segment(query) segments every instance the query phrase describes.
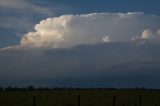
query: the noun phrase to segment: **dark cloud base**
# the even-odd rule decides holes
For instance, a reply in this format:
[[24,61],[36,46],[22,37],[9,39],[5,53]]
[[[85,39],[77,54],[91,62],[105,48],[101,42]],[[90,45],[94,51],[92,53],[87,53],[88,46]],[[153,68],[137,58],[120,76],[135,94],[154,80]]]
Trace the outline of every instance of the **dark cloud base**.
[[16,49],[12,48],[0,51],[0,86],[25,86],[29,85],[42,86],[48,86],[52,87],[55,86],[78,87],[136,87],[134,86],[141,87],[156,88],[160,88],[159,80],[160,72],[159,73],[160,67],[160,45],[151,43],[142,44],[132,43],[103,43],[105,44],[89,45],[80,45],[72,48],[58,49],[21,49],[23,48]]

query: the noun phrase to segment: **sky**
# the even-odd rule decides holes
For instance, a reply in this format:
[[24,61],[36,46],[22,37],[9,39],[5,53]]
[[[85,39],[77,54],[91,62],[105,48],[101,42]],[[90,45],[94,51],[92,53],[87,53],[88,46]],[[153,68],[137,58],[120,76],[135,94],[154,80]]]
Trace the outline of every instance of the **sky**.
[[160,80],[160,35],[160,0],[118,0],[78,0],[80,1],[71,0],[0,0],[0,77],[0,86],[29,86],[27,85],[54,87],[54,86],[63,87],[63,86],[70,87],[113,87],[126,88],[137,87],[156,88],[160,88],[159,80]]

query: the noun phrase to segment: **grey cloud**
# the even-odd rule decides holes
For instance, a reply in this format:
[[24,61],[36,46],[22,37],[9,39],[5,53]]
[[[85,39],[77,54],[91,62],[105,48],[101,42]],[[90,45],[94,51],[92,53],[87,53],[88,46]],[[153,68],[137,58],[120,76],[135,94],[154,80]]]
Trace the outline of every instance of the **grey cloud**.
[[147,87],[160,87],[158,81],[160,73],[160,65],[159,67],[160,62],[159,58],[160,58],[160,44],[153,44],[149,43],[138,45],[134,43],[101,43],[103,44],[91,45],[80,45],[72,48],[60,49],[20,49],[18,46],[17,49],[10,48],[6,49],[0,51],[0,74],[1,84],[5,85],[4,82],[8,82],[10,84],[16,85],[15,82],[19,82],[20,85],[27,84],[43,85],[52,86],[56,85],[63,86],[67,85],[68,86],[85,86],[89,85],[98,86],[115,86],[119,87],[132,86],[138,86],[143,85]]

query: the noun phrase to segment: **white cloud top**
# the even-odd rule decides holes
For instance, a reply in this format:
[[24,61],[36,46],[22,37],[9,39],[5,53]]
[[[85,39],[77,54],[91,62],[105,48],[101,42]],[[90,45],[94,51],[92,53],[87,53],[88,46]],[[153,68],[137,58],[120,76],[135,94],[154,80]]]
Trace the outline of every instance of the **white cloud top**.
[[149,29],[147,29],[143,31],[142,35],[142,39],[151,39],[153,35],[151,30]]
[[108,43],[106,42],[111,42],[111,39],[107,36],[106,36],[102,38],[102,41]]
[[160,20],[159,22],[160,17],[159,16],[149,15],[145,15],[144,13],[140,12],[130,12],[128,13],[94,13],[90,14],[72,15],[63,15],[58,17],[50,18],[43,20],[38,24],[34,26],[35,32],[30,32],[25,35],[21,40],[21,45],[25,46],[36,47],[44,47],[61,48],[70,47],[82,44],[95,44],[103,42],[127,42],[136,37],[144,39],[150,39],[154,33],[150,29],[158,30],[156,37],[159,33]]

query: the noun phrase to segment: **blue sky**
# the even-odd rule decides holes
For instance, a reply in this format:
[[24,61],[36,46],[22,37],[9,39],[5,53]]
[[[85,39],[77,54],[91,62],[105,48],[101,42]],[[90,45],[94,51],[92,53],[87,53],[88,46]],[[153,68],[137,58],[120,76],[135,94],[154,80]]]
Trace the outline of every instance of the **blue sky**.
[[118,0],[120,1],[114,0],[83,0],[79,1],[71,0],[67,1],[65,0],[61,0],[56,3],[62,4],[68,6],[70,10],[68,11],[80,13],[84,12],[82,13],[95,12],[126,12],[130,11],[130,12],[134,11],[135,12],[139,11],[144,12],[150,14],[159,14],[159,12],[158,10],[160,9],[159,5],[160,1],[158,0],[151,0],[153,1],[149,0]]

